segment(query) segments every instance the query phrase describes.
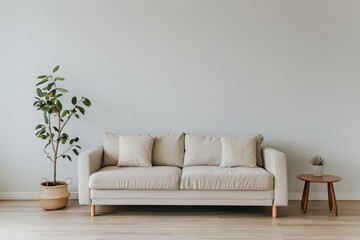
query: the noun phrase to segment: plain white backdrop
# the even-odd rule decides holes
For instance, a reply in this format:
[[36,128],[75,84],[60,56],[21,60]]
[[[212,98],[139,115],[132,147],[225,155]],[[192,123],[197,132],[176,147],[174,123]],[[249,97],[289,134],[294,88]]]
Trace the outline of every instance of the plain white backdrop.
[[[153,0],[149,1],[88,1],[82,0],[44,1],[19,1],[1,0],[0,5],[0,77],[1,83],[0,106],[0,196],[5,196],[38,192],[40,177],[51,178],[52,166],[42,152],[43,142],[35,138],[34,126],[43,119],[32,106],[37,75],[49,73],[56,64],[62,65],[59,72],[66,80],[63,86],[70,90],[68,104],[72,95],[88,97],[94,103],[84,118],[70,123],[68,132],[80,137],[80,145],[85,149],[101,145],[103,131],[138,134],[177,132],[181,131],[205,134],[242,134],[263,133],[265,140],[263,145],[275,147],[287,154],[289,170],[289,191],[294,198],[298,198],[304,184],[295,177],[312,170],[308,160],[318,153],[326,159],[325,172],[342,176],[343,180],[334,186],[339,198],[348,199],[360,198],[359,156],[360,128],[360,1],[289,1],[285,0],[243,1],[198,0],[178,1]],[[77,162],[62,161],[59,166],[58,178],[73,177],[74,183],[69,187],[72,192],[77,192]],[[315,195],[325,193],[325,187],[313,185],[311,190]]]

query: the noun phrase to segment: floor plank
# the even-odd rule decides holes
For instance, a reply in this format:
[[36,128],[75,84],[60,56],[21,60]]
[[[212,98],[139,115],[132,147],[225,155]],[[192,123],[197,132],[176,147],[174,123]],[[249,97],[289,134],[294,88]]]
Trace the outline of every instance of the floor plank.
[[289,240],[341,240],[360,239],[360,201],[339,201],[339,216],[335,217],[330,210],[326,201],[310,201],[307,213],[303,214],[300,208],[300,201],[290,201],[289,207],[279,207],[277,219],[271,219],[271,207],[221,207],[193,206],[97,206],[97,217],[90,218],[90,206],[79,206],[77,201],[72,200],[67,208],[59,211],[43,211],[37,201],[0,201],[0,239],[95,239],[103,240],[108,239],[188,239],[256,239]]

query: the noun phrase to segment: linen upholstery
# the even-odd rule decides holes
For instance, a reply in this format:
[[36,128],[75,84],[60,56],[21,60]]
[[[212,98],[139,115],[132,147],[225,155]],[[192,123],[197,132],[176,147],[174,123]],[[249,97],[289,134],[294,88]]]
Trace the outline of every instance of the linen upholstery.
[[247,199],[251,200],[258,199],[273,199],[274,195],[274,190],[264,191],[235,191],[219,190],[215,191],[211,190],[127,190],[105,189],[96,190],[98,189],[91,189],[91,198],[103,198],[114,199],[118,198],[129,199],[158,199],[162,200],[169,199],[185,199],[183,200],[199,199],[204,200],[212,198],[217,199]]
[[116,166],[118,162],[119,154],[119,134],[107,132],[106,131],[103,135],[103,146],[104,150],[102,166]]
[[193,134],[185,134],[185,147],[184,166],[216,166],[220,165],[221,161],[221,144],[220,137],[216,136],[205,136]]
[[182,173],[181,178],[180,189],[185,190],[224,190],[255,191],[274,190],[274,176],[262,168],[250,168],[242,167],[224,168],[217,166],[192,166],[188,167],[184,167]]
[[154,137],[148,136],[133,136],[119,135],[119,157],[117,166],[122,167],[152,167],[152,151],[153,147]]
[[256,154],[256,136],[225,136],[221,138],[222,150],[222,158],[221,167],[234,167],[238,166],[251,167],[256,167],[256,161],[257,163]]
[[165,166],[141,167],[123,167],[109,166],[105,167],[91,175],[89,181],[89,187],[92,189],[112,189],[143,190],[179,190],[180,181],[181,173],[181,169],[177,167]]
[[85,151],[81,153],[78,157],[78,182],[79,194],[78,192],[79,203],[82,205],[86,205],[90,204],[90,198],[89,179],[91,174],[100,170],[102,162],[103,150],[103,148],[93,148]]
[[269,172],[274,175],[274,194],[275,192],[274,201],[274,205],[281,206],[288,206],[288,187],[287,164],[287,160],[285,154],[275,149],[271,148],[263,148],[264,161],[265,169]]
[[153,148],[152,159],[152,164],[155,166],[173,166],[182,167],[184,159],[184,133],[179,133],[177,134],[166,134],[155,137]]
[[262,152],[262,148],[261,146],[264,139],[263,135],[259,134],[255,135],[256,137],[256,155],[257,161],[256,165],[260,167],[264,167],[264,164]]

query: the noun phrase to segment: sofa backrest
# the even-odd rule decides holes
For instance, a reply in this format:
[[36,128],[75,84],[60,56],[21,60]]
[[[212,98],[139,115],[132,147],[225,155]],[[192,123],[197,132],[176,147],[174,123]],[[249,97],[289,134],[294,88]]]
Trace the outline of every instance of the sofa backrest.
[[[179,167],[188,166],[219,166],[221,163],[222,150],[221,145],[221,138],[218,136],[204,136],[204,135],[177,133],[179,134],[167,134],[156,136],[154,141],[152,157],[152,164],[155,166],[175,166]],[[119,155],[119,134],[115,133],[105,132],[103,136],[104,153],[103,158],[103,166],[117,166]],[[256,137],[257,144],[256,145],[256,150],[257,166],[263,167],[263,160],[261,150],[261,145],[263,141],[263,136],[259,134]]]

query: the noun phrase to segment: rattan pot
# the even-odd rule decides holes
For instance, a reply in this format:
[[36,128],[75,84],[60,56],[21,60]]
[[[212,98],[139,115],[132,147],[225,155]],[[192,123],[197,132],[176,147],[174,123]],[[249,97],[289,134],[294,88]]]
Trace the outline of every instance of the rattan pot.
[[70,184],[65,181],[56,181],[56,185],[54,187],[54,182],[52,181],[46,181],[41,183],[40,188],[40,203],[44,210],[57,210],[66,207],[69,198],[71,194],[68,192],[67,185]]

